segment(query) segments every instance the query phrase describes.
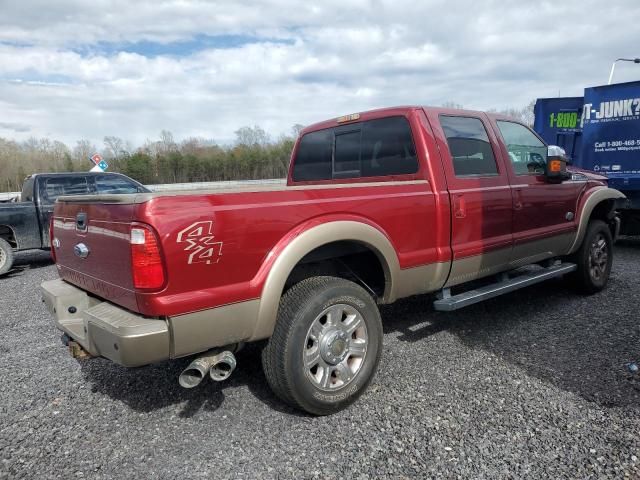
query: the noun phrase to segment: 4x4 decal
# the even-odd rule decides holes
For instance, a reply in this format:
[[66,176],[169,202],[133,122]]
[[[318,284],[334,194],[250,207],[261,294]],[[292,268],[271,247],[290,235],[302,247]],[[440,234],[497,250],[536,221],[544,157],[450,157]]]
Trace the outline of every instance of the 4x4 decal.
[[178,233],[176,244],[186,243],[184,250],[189,253],[187,264],[201,263],[212,264],[217,263],[222,255],[222,250],[223,242],[218,242],[214,240],[213,229],[213,221],[200,221],[192,224]]

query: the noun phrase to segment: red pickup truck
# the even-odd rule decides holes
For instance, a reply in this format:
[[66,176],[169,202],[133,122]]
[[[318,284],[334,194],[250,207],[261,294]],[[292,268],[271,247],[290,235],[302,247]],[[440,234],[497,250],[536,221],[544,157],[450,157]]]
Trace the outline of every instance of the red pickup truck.
[[101,356],[128,367],[199,354],[178,379],[184,387],[195,387],[207,374],[216,381],[228,378],[236,364],[235,352],[242,343],[268,339],[262,355],[264,372],[273,391],[287,403],[315,414],[330,414],[350,404],[363,392],[374,374],[381,355],[382,325],[377,305],[418,294],[433,293],[436,310],[452,310],[553,277],[565,275],[581,290],[591,294],[604,288],[609,276],[617,227],[616,203],[625,196],[607,187],[606,178],[589,172],[567,169],[562,150],[545,144],[530,128],[506,117],[481,112],[419,107],[398,107],[350,115],[312,125],[302,131],[293,150],[287,185],[219,191],[59,197],[52,221],[51,242],[60,279],[42,283],[43,297],[75,356]]

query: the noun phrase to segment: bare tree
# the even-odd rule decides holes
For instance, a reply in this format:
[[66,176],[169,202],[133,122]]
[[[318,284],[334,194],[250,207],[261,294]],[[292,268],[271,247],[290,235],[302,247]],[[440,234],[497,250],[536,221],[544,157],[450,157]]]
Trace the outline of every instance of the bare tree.
[[165,154],[173,151],[177,151],[177,145],[171,132],[167,130],[162,130],[160,134],[160,139],[158,147],[158,152]]
[[128,153],[124,142],[121,138],[114,136],[105,136],[103,140],[105,146],[104,151],[105,157],[108,159],[117,159],[124,155]]
[[292,133],[294,138],[297,138],[302,130],[306,127],[305,126],[301,124],[294,124],[292,127]]
[[179,150],[184,154],[194,155],[194,156],[203,151],[209,145],[209,142],[202,138],[198,137],[189,137],[181,142]]
[[96,146],[89,141],[90,140],[83,139],[76,141],[76,145],[73,150],[73,158],[77,163],[81,164],[81,162],[86,164],[89,160],[92,155],[97,151]]
[[73,170],[70,152],[68,148],[65,144],[57,140],[52,142],[49,146],[49,150],[51,159],[51,163],[56,170]]
[[256,125],[253,128],[248,126],[242,127],[234,132],[236,136],[236,142],[238,145],[249,146],[264,146],[269,143],[270,139],[269,136],[264,129]]
[[446,101],[440,105],[444,108],[457,109],[464,109],[464,106],[461,104],[451,101]]
[[526,106],[518,108],[516,107],[510,107],[503,109],[499,110],[495,109],[490,109],[487,111],[502,114],[520,121],[531,127],[533,127],[535,116],[534,114],[535,100],[531,100]]

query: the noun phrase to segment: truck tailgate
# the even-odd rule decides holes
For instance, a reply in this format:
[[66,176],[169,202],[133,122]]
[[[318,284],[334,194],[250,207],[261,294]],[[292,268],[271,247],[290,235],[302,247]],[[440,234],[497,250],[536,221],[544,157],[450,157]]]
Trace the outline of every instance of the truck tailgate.
[[126,195],[117,198],[104,196],[65,198],[56,204],[54,215],[54,239],[57,268],[62,279],[94,294],[99,297],[113,302],[131,310],[137,310],[137,301],[133,286],[131,267],[130,227],[136,205],[132,202],[127,203]]

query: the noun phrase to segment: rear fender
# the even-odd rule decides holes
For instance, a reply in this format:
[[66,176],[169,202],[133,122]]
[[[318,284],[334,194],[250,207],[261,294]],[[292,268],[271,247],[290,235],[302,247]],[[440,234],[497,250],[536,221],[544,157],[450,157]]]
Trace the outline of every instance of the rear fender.
[[4,225],[0,224],[0,237],[7,241],[14,249],[19,249],[18,239],[14,232],[13,228],[8,225]]
[[399,261],[395,249],[386,235],[379,229],[370,224],[355,220],[337,220],[317,224],[317,219],[292,238],[289,238],[283,248],[276,247],[269,255],[277,255],[271,266],[262,291],[257,322],[251,340],[256,340],[269,337],[272,333],[275,325],[280,299],[289,275],[304,256],[320,246],[333,242],[347,240],[356,241],[365,245],[375,253],[380,261],[385,275],[385,287],[382,302],[387,303],[395,299],[393,287],[400,271]]
[[576,237],[571,247],[568,252],[568,254],[574,253],[581,245],[585,235],[592,213],[599,204],[608,200],[614,200],[626,198],[624,194],[617,190],[606,187],[596,187],[596,188],[589,190],[585,193],[585,198],[582,202],[582,207],[580,211],[579,224]]

